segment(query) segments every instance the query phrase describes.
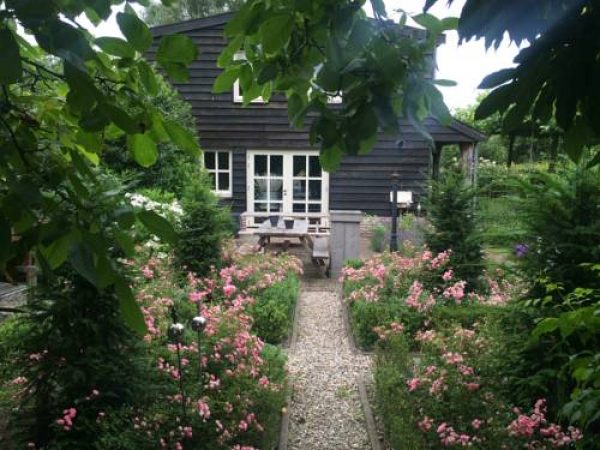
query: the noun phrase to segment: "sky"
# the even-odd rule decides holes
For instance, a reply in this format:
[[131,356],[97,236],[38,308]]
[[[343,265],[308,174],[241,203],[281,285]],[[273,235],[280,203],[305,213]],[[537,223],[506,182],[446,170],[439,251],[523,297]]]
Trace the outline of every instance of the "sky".
[[[443,94],[447,105],[453,110],[473,104],[480,92],[477,87],[485,76],[500,69],[512,66],[514,57],[519,53],[515,44],[510,45],[506,39],[497,50],[491,49],[486,51],[482,41],[472,41],[458,45],[458,36],[456,32],[446,32],[446,43],[438,48],[437,58],[438,66],[437,78],[456,81],[457,86],[440,88]],[[425,0],[385,0],[389,15],[396,20],[401,13],[395,11],[401,9],[413,16],[421,12]],[[437,4],[429,12],[440,18],[452,16],[458,17],[465,0],[455,0],[451,7],[447,6],[446,0],[438,0]],[[115,18],[117,7],[114,15],[106,22],[100,25],[95,31],[96,36],[108,35],[113,36],[121,36]],[[94,27],[85,20],[79,20],[83,25],[90,28]]]

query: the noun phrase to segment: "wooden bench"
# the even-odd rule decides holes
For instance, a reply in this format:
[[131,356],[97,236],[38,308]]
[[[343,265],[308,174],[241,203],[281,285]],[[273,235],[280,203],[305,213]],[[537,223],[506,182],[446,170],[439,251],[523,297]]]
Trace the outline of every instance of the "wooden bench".
[[329,276],[329,262],[330,258],[329,243],[329,238],[326,236],[313,236],[312,239],[312,261],[321,267],[324,267],[326,275]]

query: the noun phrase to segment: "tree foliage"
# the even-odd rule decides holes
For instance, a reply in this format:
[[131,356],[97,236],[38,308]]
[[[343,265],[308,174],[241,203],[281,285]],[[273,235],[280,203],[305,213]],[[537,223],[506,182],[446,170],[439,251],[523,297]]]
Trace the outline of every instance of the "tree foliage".
[[[367,0],[325,0],[317,2],[289,0],[249,0],[228,24],[225,31],[230,43],[217,62],[224,70],[215,83],[215,92],[227,92],[238,78],[247,103],[260,96],[268,100],[273,92],[283,92],[287,96],[289,117],[294,126],[302,126],[308,113],[315,115],[310,128],[310,142],[321,147],[321,164],[327,170],[335,170],[344,154],[357,155],[370,151],[375,142],[378,129],[397,134],[399,117],[406,117],[425,135],[429,136],[421,121],[431,113],[445,123],[451,118],[435,82],[424,76],[432,73],[433,53],[442,32],[456,26],[456,19],[440,20],[429,14],[415,15],[414,20],[426,29],[427,33],[405,27],[406,14],[397,23],[389,20],[383,1],[370,0],[376,18],[369,18],[362,8]],[[332,95],[340,95],[344,98],[341,106],[328,105],[327,98]],[[244,49],[246,60],[234,59],[235,52]]]
[[[42,269],[52,272],[66,263],[98,289],[115,289],[121,299],[123,311],[135,311],[136,306],[128,285],[114,257],[118,253],[131,254],[132,248],[128,233],[138,219],[152,232],[168,240],[175,238],[172,227],[157,215],[150,212],[137,213],[124,203],[99,215],[94,207],[97,201],[115,193],[105,190],[95,168],[101,164],[105,142],[124,138],[133,159],[142,166],[151,166],[158,159],[157,144],[169,140],[194,156],[199,152],[195,137],[177,123],[164,117],[152,103],[158,87],[154,72],[142,57],[152,43],[152,34],[127,1],[48,0],[40,3],[24,0],[0,0],[0,149],[0,269],[4,269],[9,261],[16,260],[28,251],[33,250]],[[187,79],[187,65],[196,57],[197,49],[189,38],[182,36],[164,36],[157,51],[157,62],[167,74],[177,80]],[[95,38],[76,21],[83,14],[96,25],[109,18],[112,6],[124,5],[124,10],[116,15],[117,23],[125,38]],[[127,315],[130,324],[141,330],[144,326],[139,311]],[[37,46],[25,37],[25,33],[34,38]]]
[[176,2],[168,5],[156,2],[151,4],[144,12],[144,20],[150,25],[160,25],[204,17],[220,13],[234,11],[239,9],[245,0],[180,0]]
[[[507,2],[502,0],[491,0],[484,2],[476,0],[467,0],[461,14],[458,29],[461,40],[484,38],[487,47],[500,45],[505,33],[518,44],[527,41],[530,45],[522,49],[515,59],[517,67],[504,69],[489,75],[482,81],[480,88],[493,89],[478,108],[476,118],[485,118],[499,112],[503,115],[503,128],[509,132],[519,128],[528,120],[543,124],[548,123],[552,117],[565,134],[565,151],[575,162],[581,158],[585,146],[596,143],[600,133],[600,91],[596,82],[600,69],[600,60],[596,57],[600,51],[600,5],[594,0],[523,0]],[[439,0],[427,0],[426,9],[434,4]],[[600,163],[600,152],[591,163]]]

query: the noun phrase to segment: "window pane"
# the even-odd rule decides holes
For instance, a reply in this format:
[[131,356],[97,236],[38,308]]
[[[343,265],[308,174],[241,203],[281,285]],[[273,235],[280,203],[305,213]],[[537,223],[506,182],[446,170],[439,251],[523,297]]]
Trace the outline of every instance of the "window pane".
[[280,200],[282,199],[283,187],[283,180],[279,179],[270,179],[270,200]]
[[306,198],[306,181],[304,180],[294,180],[293,183],[293,199],[296,200],[305,200]]
[[281,155],[272,155],[270,161],[270,175],[273,176],[283,176],[283,156]]
[[255,155],[254,159],[255,169],[255,175],[267,176],[267,156],[265,155]]
[[254,203],[254,211],[257,212],[267,212],[267,203]]
[[260,179],[255,179],[254,182],[254,199],[257,200],[267,200],[268,193],[267,188],[268,190],[268,181],[265,177]]
[[276,203],[270,203],[270,208],[269,212],[273,213],[274,212],[282,212],[283,208],[282,203],[278,202],[274,202]]
[[317,213],[321,212],[321,204],[319,203],[312,203],[308,205],[308,211],[312,213]]
[[294,203],[293,206],[293,212],[296,213],[305,213],[306,211],[306,203]]
[[309,183],[309,199],[312,200],[321,200],[321,181],[314,180],[310,180]]
[[220,172],[218,174],[218,189],[221,191],[228,191],[230,188],[229,177],[229,173],[225,172],[226,173]]
[[209,172],[210,186],[213,191],[216,191],[216,181],[215,174]]
[[294,156],[293,159],[293,176],[296,177],[302,177],[306,176],[306,156]]
[[205,151],[204,154],[204,164],[206,169],[211,170],[215,170],[215,152],[211,151]]
[[312,177],[321,177],[322,173],[319,158],[318,156],[310,156],[309,159],[309,176]]
[[218,166],[219,170],[229,170],[229,153],[227,152],[218,152]]

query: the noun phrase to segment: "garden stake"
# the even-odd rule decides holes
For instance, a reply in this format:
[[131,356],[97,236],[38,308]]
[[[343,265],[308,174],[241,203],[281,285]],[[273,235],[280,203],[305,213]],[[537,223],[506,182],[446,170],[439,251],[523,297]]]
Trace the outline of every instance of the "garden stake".
[[198,305],[198,315],[192,319],[192,323],[191,325],[193,330],[197,331],[198,353],[198,373],[201,384],[202,382],[202,361],[201,340],[201,336],[206,326],[207,322],[206,318],[201,315],[201,304],[199,300]]
[[184,390],[183,379],[183,375],[181,359],[181,353],[180,348],[184,330],[185,326],[177,321],[177,314],[175,308],[172,308],[172,314],[173,324],[169,327],[169,332],[171,339],[175,341],[177,353],[178,368],[179,378],[179,386],[182,402],[182,414],[184,421],[186,418],[186,399]]

